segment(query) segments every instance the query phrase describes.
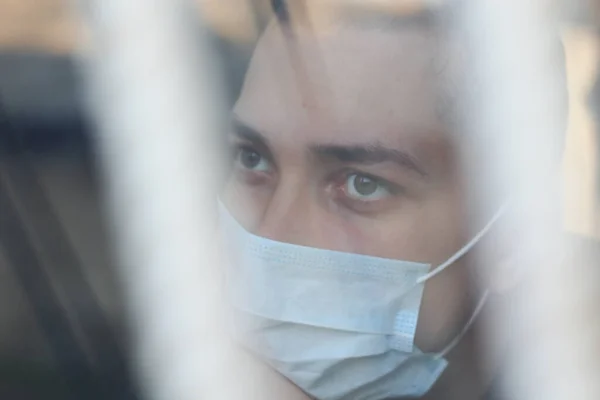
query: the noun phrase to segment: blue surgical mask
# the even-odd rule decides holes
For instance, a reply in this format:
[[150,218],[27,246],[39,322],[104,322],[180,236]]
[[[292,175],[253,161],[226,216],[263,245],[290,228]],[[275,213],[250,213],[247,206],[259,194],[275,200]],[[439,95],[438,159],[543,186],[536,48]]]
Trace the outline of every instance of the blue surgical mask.
[[448,364],[445,356],[469,328],[485,301],[483,297],[471,318],[459,335],[440,353],[428,354],[422,352],[413,344],[425,282],[453,263],[477,243],[499,217],[502,209],[475,238],[446,262],[432,270],[430,265],[313,248],[274,241],[248,233],[220,204],[220,231],[228,249],[226,271],[228,292],[234,312],[233,325],[236,339],[311,396],[320,400],[350,399],[357,400],[375,400],[400,397],[421,397],[431,388]]

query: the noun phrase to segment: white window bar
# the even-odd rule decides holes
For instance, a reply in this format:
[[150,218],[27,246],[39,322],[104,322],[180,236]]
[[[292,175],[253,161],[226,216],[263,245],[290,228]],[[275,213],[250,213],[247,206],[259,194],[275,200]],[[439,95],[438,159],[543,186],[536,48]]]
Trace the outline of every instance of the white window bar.
[[[216,277],[214,205],[218,164],[215,152],[200,152],[201,146],[212,146],[220,95],[207,46],[192,28],[196,15],[191,3],[175,0],[89,0],[80,3],[88,22],[90,44],[84,58],[91,96],[90,100],[99,130],[97,140],[105,175],[116,246],[121,266],[121,276],[130,313],[134,362],[145,398],[160,400],[241,398],[242,379],[233,384],[225,379],[235,375],[228,348],[219,329],[218,285]],[[228,397],[228,389],[237,395]]]
[[[499,310],[489,324],[489,350],[493,352],[495,339],[511,330],[517,343],[509,363],[505,367],[506,398],[534,400],[600,399],[600,380],[596,379],[600,368],[600,334],[598,313],[600,281],[595,260],[573,256],[577,250],[563,236],[559,174],[560,150],[567,130],[561,119],[566,111],[559,98],[564,82],[556,66],[556,44],[558,40],[558,20],[553,2],[540,0],[530,1],[506,1],[482,0],[468,3],[462,15],[475,58],[472,85],[482,85],[479,97],[474,97],[468,115],[471,145],[481,157],[467,162],[466,173],[475,178],[477,165],[483,161],[495,163],[495,177],[480,177],[475,204],[493,205],[489,194],[510,193],[512,210],[506,223],[515,257],[514,268],[522,268],[524,287],[514,309]],[[485,254],[479,264],[486,267]]]

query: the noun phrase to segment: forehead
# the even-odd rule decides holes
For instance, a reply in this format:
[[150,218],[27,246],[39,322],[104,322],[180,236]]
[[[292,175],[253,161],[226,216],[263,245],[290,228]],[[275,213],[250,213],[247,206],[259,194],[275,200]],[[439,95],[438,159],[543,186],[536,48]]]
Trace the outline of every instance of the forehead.
[[376,138],[400,134],[431,134],[446,131],[449,111],[455,98],[456,76],[460,58],[457,48],[430,28],[415,26],[386,28],[353,26],[333,27],[326,31],[314,32],[304,27],[296,27],[292,33],[276,23],[269,26],[259,42],[249,68],[240,98],[234,111],[247,122],[262,129],[317,135],[321,138],[331,138],[353,140],[354,136],[372,135]]

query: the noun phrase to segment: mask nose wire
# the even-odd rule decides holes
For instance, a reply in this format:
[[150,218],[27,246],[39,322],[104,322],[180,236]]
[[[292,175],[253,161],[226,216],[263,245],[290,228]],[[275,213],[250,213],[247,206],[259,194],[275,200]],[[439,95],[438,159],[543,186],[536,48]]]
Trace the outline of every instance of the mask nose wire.
[[462,257],[476,245],[480,241],[482,237],[486,235],[496,222],[505,212],[509,204],[508,201],[498,209],[498,210],[488,222],[469,242],[446,261],[435,268],[428,273],[420,277],[416,281],[417,284],[421,284],[434,277],[440,273],[455,262]]

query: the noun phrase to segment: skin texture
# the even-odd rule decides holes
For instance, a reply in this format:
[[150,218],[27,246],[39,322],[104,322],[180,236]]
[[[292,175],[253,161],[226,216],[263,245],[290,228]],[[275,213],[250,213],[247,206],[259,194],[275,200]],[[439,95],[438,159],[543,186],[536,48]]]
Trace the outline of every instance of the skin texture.
[[[410,26],[392,29],[352,26],[336,26],[317,34],[300,25],[292,33],[275,22],[267,28],[254,53],[240,98],[234,107],[232,127],[229,139],[232,149],[231,175],[226,183],[223,199],[237,219],[252,233],[275,240],[314,247],[439,265],[462,247],[474,233],[468,231],[464,196],[466,185],[462,178],[453,124],[448,122],[448,86],[454,72],[460,68],[460,53],[426,27]],[[425,352],[441,351],[457,334],[471,314],[478,295],[471,288],[469,274],[471,257],[466,256],[426,284],[417,330],[416,345]],[[430,398],[477,399],[481,394],[484,379],[478,376],[472,335],[468,335],[449,356],[450,366],[431,393]],[[361,184],[373,193],[365,195],[357,191]]]

